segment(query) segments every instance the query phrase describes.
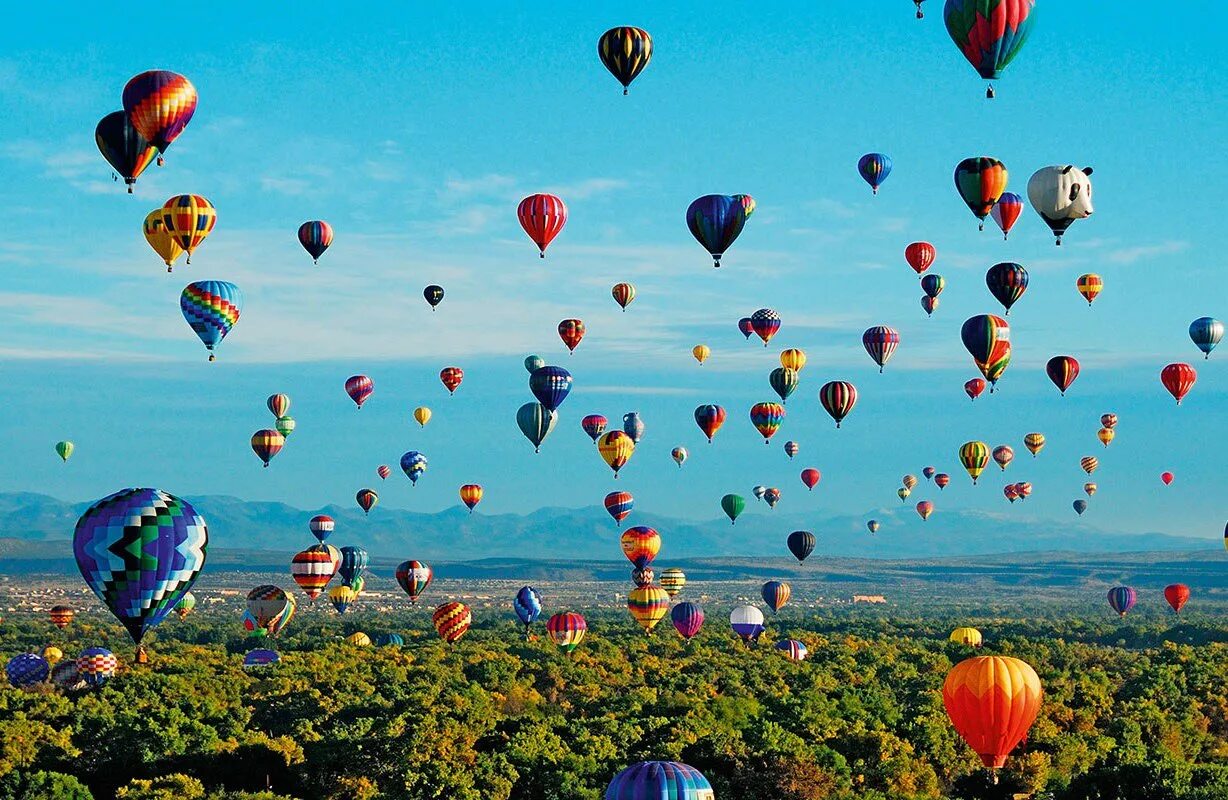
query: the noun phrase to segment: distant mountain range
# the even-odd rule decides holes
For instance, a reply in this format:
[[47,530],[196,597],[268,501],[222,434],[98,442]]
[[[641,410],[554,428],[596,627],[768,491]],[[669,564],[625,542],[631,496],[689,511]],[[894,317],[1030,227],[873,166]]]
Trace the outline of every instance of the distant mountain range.
[[[1059,523],[1021,518],[1017,506],[1012,514],[943,509],[924,523],[909,508],[878,510],[859,517],[802,515],[775,511],[744,516],[733,526],[725,518],[696,522],[634,512],[624,524],[650,525],[660,531],[664,540],[663,555],[671,558],[779,558],[786,554],[783,541],[791,530],[808,529],[818,536],[817,556],[863,559],[943,559],[1006,553],[1051,552],[1114,554],[1127,552],[1208,550],[1217,546],[1209,540],[1156,533],[1108,532],[1074,520]],[[334,506],[305,510],[275,502],[247,501],[228,496],[187,497],[208,522],[211,551],[258,551],[292,553],[315,543],[306,523],[315,513],[329,514],[338,524],[329,543],[362,545],[377,559],[417,558],[453,562],[486,559],[620,561],[619,531],[603,508],[543,508],[526,515],[469,513],[461,506],[432,514],[377,507],[365,518],[359,510]],[[88,505],[30,493],[0,493],[0,571],[6,559],[46,560],[71,559],[70,539],[77,519]],[[868,534],[864,520],[871,515],[883,524],[877,535]]]

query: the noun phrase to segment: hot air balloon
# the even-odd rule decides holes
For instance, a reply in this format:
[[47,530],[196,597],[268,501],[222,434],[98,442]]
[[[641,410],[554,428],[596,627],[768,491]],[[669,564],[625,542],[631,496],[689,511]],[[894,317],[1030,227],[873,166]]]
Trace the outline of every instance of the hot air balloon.
[[996,159],[984,156],[963,159],[957,166],[954,173],[954,182],[960,196],[970,210],[980,221],[980,229],[984,230],[984,221],[1005,190],[1008,178],[1008,172],[1004,164]]
[[1003,487],[1003,493],[1007,500],[1013,504],[1019,497],[1018,488],[1016,484],[1010,484]]
[[1189,599],[1191,592],[1189,586],[1178,583],[1166,586],[1163,593],[1166,600],[1175,612],[1179,614],[1182,608]]
[[782,404],[771,402],[761,402],[755,404],[750,410],[750,418],[753,425],[764,438],[765,444],[770,444],[770,438],[778,431],[785,414],[785,409]]
[[709,347],[702,344],[700,344],[693,347],[692,354],[695,360],[702,366],[709,356],[711,351]]
[[932,314],[939,305],[939,299],[935,296],[922,296],[920,300],[922,308],[926,311],[927,317],[932,317]]
[[1011,353],[1009,324],[1002,318],[994,315],[982,314],[967,319],[961,329],[961,339],[966,349],[973,358],[976,365],[991,386],[991,391],[1009,363]]
[[755,199],[750,194],[735,194],[732,197],[742,204],[747,220],[752,216],[757,207]]
[[1209,358],[1210,353],[1223,338],[1225,329],[1224,323],[1211,317],[1202,317],[1193,321],[1189,327],[1189,335],[1194,344],[1203,352],[1205,358]]
[[296,422],[293,417],[287,415],[277,418],[275,425],[276,431],[284,437],[288,437],[296,429]]
[[992,295],[1003,305],[1006,314],[1009,315],[1011,307],[1022,297],[1027,288],[1029,280],[1028,272],[1022,265],[1012,262],[1002,262],[994,265],[987,271],[985,279],[987,287]]
[[158,153],[157,148],[150,144],[132,125],[124,111],[117,111],[104,116],[97,124],[95,131],[95,141],[99,150],[118,176],[123,177],[130,195],[133,191],[132,187],[145,169],[154,161]]
[[63,652],[58,648],[52,645],[48,645],[43,648],[41,655],[46,659],[50,666],[54,667],[63,657]]
[[952,631],[949,637],[949,641],[973,647],[979,648],[982,646],[983,638],[980,631],[971,627],[958,627]]
[[167,273],[172,271],[174,263],[184,252],[177,239],[167,228],[163,220],[163,209],[159,207],[148,214],[143,222],[143,232],[148,244],[162,259],[167,266]]
[[634,505],[634,499],[632,494],[628,492],[612,492],[607,494],[604,500],[605,509],[620,527],[622,521],[628,516],[633,509]]
[[907,264],[919,275],[925,272],[934,262],[936,258],[936,250],[930,242],[919,241],[910,243],[905,249],[904,253]]
[[6,664],[5,671],[10,684],[15,688],[28,688],[44,683],[50,675],[50,664],[43,656],[33,653],[24,653],[13,657]]
[[987,384],[985,380],[981,378],[974,378],[964,383],[964,391],[969,397],[973,401],[982,394]]
[[356,501],[360,508],[367,514],[374,506],[378,504],[379,499],[377,493],[370,489],[365,488],[360,490],[356,494]]
[[751,323],[751,319],[748,317],[739,318],[738,325],[738,329],[744,336],[744,338],[748,340],[753,333],[753,327]]
[[1089,457],[1083,457],[1080,461],[1081,468],[1089,475],[1093,473],[1098,467],[1098,458],[1087,456]]
[[685,447],[678,446],[671,450],[671,457],[678,465],[680,469],[689,456],[689,454]]
[[460,487],[459,492],[460,499],[464,503],[471,513],[476,506],[482,499],[484,493],[483,486],[476,484],[465,484]]
[[651,585],[636,587],[628,592],[627,607],[632,616],[640,625],[647,636],[670,610],[669,596],[661,586]]
[[602,458],[613,471],[616,480],[620,470],[628,462],[634,451],[635,445],[630,436],[619,429],[605,434],[599,439],[597,445],[599,454]]
[[771,387],[780,397],[782,402],[787,402],[788,397],[794,392],[799,383],[799,373],[791,368],[780,367],[772,370],[769,376],[769,383]]
[[395,571],[395,578],[398,584],[408,596],[412,605],[416,605],[417,600],[429,586],[433,578],[433,572],[429,565],[423,562],[415,560],[407,560],[399,564]]
[[914,488],[918,484],[918,480],[915,475],[907,474],[902,477],[902,485],[910,490]]
[[852,383],[845,381],[832,381],[825,384],[819,391],[819,398],[823,407],[836,423],[836,427],[840,429],[842,420],[850,413],[856,403],[858,395],[856,388]]
[[1186,363],[1172,363],[1163,368],[1160,375],[1161,381],[1164,386],[1175,399],[1178,405],[1196,382],[1197,374],[1193,367]]
[[213,350],[226,336],[237,322],[240,316],[243,297],[238,287],[230,282],[209,280],[194,282],[185,287],[181,295],[181,311],[186,321],[210,353],[209,361],[215,360]]
[[887,155],[879,153],[870,153],[864,155],[859,159],[857,167],[861,177],[872,189],[872,194],[876,195],[879,188],[891,173],[893,165],[892,159]]
[[975,486],[979,476],[987,465],[990,455],[989,447],[984,442],[976,441],[969,441],[960,447],[958,454],[960,462],[970,476]]
[[553,429],[557,421],[557,415],[540,403],[526,403],[517,410],[517,423],[521,431],[535,447],[535,452],[539,452],[541,444]]
[[595,443],[605,430],[608,423],[607,418],[602,415],[594,414],[585,416],[581,421],[581,425],[584,432],[590,436]]
[[1004,234],[1004,240],[1008,239],[1009,233],[1018,219],[1023,209],[1023,199],[1020,195],[1010,192],[1004,192],[991,209],[991,216]]
[[366,633],[360,631],[351,634],[344,639],[348,644],[359,647],[368,647],[372,645],[372,641]]
[[56,443],[55,447],[55,451],[62,461],[66,462],[72,454],[75,446],[72,441],[61,441]]
[[1110,607],[1122,617],[1135,605],[1137,597],[1135,590],[1133,588],[1124,586],[1118,586],[1109,590],[1108,595],[1108,600]]
[[923,521],[928,520],[929,516],[933,513],[934,505],[932,501],[921,501],[916,504],[916,511],[921,517]]
[[635,287],[631,283],[621,282],[613,286],[611,292],[613,298],[624,312],[629,304],[633,301],[636,295]]
[[689,641],[701,631],[704,620],[704,613],[700,606],[692,602],[681,602],[671,610],[671,619],[675,628],[684,639]]
[[1101,428],[1096,435],[1103,445],[1107,448],[1115,437],[1115,431],[1110,428]]
[[604,794],[604,800],[716,800],[711,785],[699,770],[680,762],[660,761],[643,761],[635,764],[618,773],[608,786]]
[[798,530],[789,534],[786,544],[790,552],[798,559],[799,563],[803,563],[808,556],[814,551],[816,544],[816,538],[814,534],[808,531],[802,531]]
[[1173,473],[1169,471],[1166,471],[1161,473],[1160,477],[1163,484],[1167,486],[1173,482],[1175,477]]
[[910,495],[912,491],[907,487],[900,487],[897,491],[897,496],[900,498],[901,502],[905,502]]
[[335,528],[335,524],[334,519],[326,515],[315,515],[309,521],[309,529],[314,536],[322,543],[331,535]]
[[821,474],[819,470],[814,468],[807,468],[801,471],[800,476],[801,480],[808,489],[812,491],[814,487],[818,484],[821,478]]
[[660,585],[667,593],[671,599],[677,595],[686,586],[686,575],[680,568],[674,567],[665,569],[661,576]]
[[604,66],[624,86],[624,95],[628,94],[629,85],[643,70],[650,62],[653,48],[651,36],[644,30],[636,27],[622,26],[613,28],[603,33],[598,42],[598,54]]
[[950,482],[950,476],[945,473],[939,473],[935,475],[934,480],[935,485],[941,490],[945,488]]
[[262,461],[265,468],[269,466],[270,461],[282,450],[285,444],[285,436],[277,430],[267,429],[262,429],[253,434],[250,441],[251,449]]
[[280,663],[281,657],[276,651],[265,648],[258,648],[245,653],[243,661],[243,668],[248,670],[261,669],[274,666]]
[[780,489],[773,487],[769,487],[764,494],[764,501],[768,504],[770,508],[774,508],[781,498],[782,494]]
[[185,619],[196,607],[196,597],[189,591],[183,595],[174,607],[175,612],[181,620]]
[[709,252],[713,259],[713,266],[719,268],[723,254],[731,246],[741,233],[747,218],[745,208],[740,201],[731,196],[711,194],[700,197],[691,203],[686,212],[687,225],[694,238]]
[[721,507],[724,512],[729,518],[732,524],[736,523],[736,519],[745,510],[745,500],[742,496],[735,494],[725,494],[721,500]]
[[[1000,78],[1002,73],[1026,42],[1034,21],[1035,0],[947,0],[943,11],[945,24],[950,37],[963,55],[983,79],[990,81]],[[986,98],[994,98],[994,90],[991,83],[986,90]]]
[[1035,457],[1045,445],[1046,441],[1045,436],[1040,433],[1033,432],[1025,435],[1023,441],[1025,446],[1029,451]]
[[472,616],[468,607],[462,603],[454,601],[443,604],[436,608],[432,616],[432,621],[440,637],[447,643],[451,644],[460,640],[468,630],[472,622]]
[[1043,167],[1032,175],[1028,184],[1028,199],[1032,206],[1055,234],[1055,244],[1061,246],[1063,233],[1075,220],[1087,218],[1093,213],[1091,175],[1093,171],[1092,167],[1077,168],[1070,164]]
[[71,623],[75,616],[75,612],[72,607],[65,605],[55,605],[48,611],[50,623],[61,630],[67,627]]
[[871,534],[875,534],[879,530],[881,526],[878,520],[871,519],[866,522],[867,528]]
[[406,476],[410,479],[412,484],[416,486],[417,481],[426,470],[428,466],[428,459],[420,452],[411,450],[403,454],[400,460],[400,466]]
[[1089,273],[1081,275],[1077,280],[1076,286],[1079,293],[1087,300],[1089,307],[1103,289],[1103,279],[1098,275]]
[[112,651],[105,648],[85,648],[76,659],[77,674],[86,685],[97,688],[111,679],[119,669],[119,660]]
[[988,769],[1003,767],[1009,754],[1026,735],[1037,715],[1041,704],[1042,690],[1039,679],[1032,667],[1019,659],[1001,656],[978,656],[959,662],[948,674],[943,685],[943,701],[948,715],[957,732],[977,754]]
[[1046,372],[1049,378],[1060,391],[1063,396],[1065,391],[1072,385],[1079,373],[1079,363],[1074,357],[1062,355],[1053,357],[1047,361]]
[[992,458],[999,466],[1004,472],[1007,466],[1014,458],[1014,449],[1007,445],[999,445],[994,448],[992,452]]
[[710,443],[716,433],[724,423],[726,416],[725,410],[720,405],[708,404],[699,406],[695,409],[694,416],[697,424],[705,435]]
[[635,567],[642,569],[651,563],[659,551],[661,543],[661,537],[655,529],[645,526],[636,526],[624,531],[620,538],[622,552]]
[[558,325],[558,333],[561,339],[570,352],[574,353],[575,348],[579,345],[585,334],[586,330],[585,325],[581,319],[563,319]]
[[291,574],[293,579],[311,601],[315,600],[328,584],[336,572],[338,565],[334,562],[333,555],[328,546],[317,544],[297,553],[291,560]]
[[766,348],[771,339],[779,330],[782,324],[780,316],[775,310],[767,308],[760,308],[751,315],[752,331],[760,337]]
[[1087,501],[1079,499],[1072,502],[1073,509],[1081,516],[1084,513],[1088,506]]
[[797,348],[790,348],[781,352],[780,357],[781,367],[799,373],[805,366],[807,359],[805,352]]
[[364,375],[354,375],[346,380],[344,387],[347,394],[359,409],[371,395],[374,389],[374,385],[372,379]]
[[321,220],[313,220],[302,223],[297,232],[299,242],[313,259],[313,263],[318,264],[319,257],[329,248],[333,240],[333,230],[330,224]]
[[369,561],[369,555],[364,548],[356,546],[347,546],[340,549],[341,559],[337,572],[343,583],[357,589],[354,584],[364,577]]
[[937,471],[935,467],[931,466],[925,466],[922,471],[923,475],[927,480],[931,480]]
[[748,605],[734,607],[731,613],[730,618],[731,629],[748,645],[752,642],[756,641],[765,628],[765,622],[763,614],[757,607]]
[[275,418],[279,418],[286,415],[290,406],[290,399],[288,395],[277,393],[269,396],[266,400],[266,406]]
[[535,371],[545,366],[545,361],[540,356],[534,355],[530,355],[525,358],[523,363],[526,370],[530,375]]
[[640,587],[647,586],[654,583],[655,579],[655,575],[651,565],[643,568],[634,568],[631,572],[632,581],[634,585]]
[[[798,640],[792,639],[778,641],[773,647],[789,659],[798,662],[805,660],[808,655],[808,650],[804,643]],[[919,7],[920,0],[915,0]]]
[[623,432],[629,436],[634,444],[639,444],[643,436],[645,429],[645,425],[639,413],[634,411],[624,414],[623,421]]
[[433,284],[426,286],[423,290],[423,294],[425,301],[429,304],[433,311],[442,301],[445,295],[445,289],[441,286]]
[[790,440],[784,444],[784,451],[791,461],[800,451],[800,446],[797,442]]
[[268,636],[275,637],[288,623],[295,611],[296,601],[293,595],[274,585],[262,585],[254,588],[247,594],[247,611],[254,620],[255,628],[265,630]]
[[539,193],[528,196],[521,201],[517,212],[521,226],[529,237],[539,247],[539,257],[544,259],[546,249],[566,224],[568,212],[563,200],[555,195]]
[[1096,483],[1092,482],[1086,482],[1083,487],[1084,492],[1090,497],[1096,493],[1098,487]]
[[77,520],[73,540],[75,559],[85,581],[117,618],[138,645],[147,630],[162,621],[183,595],[189,591],[205,562],[208,540],[207,524],[189,503],[160,490],[147,488],[123,489],[95,503]]
[[513,609],[517,617],[525,627],[525,634],[527,638],[532,624],[536,621],[542,612],[542,602],[539,593],[532,586],[525,586],[520,588],[513,599]]
[[549,411],[556,411],[566,398],[573,386],[573,378],[567,370],[556,366],[543,366],[530,372],[529,385],[530,390],[537,400]]
[[772,580],[763,584],[761,591],[761,595],[764,601],[774,613],[778,613],[779,609],[786,605],[791,595],[791,589],[789,584],[780,581]]
[[921,277],[921,287],[926,296],[932,298],[936,299],[945,287],[945,280],[941,275],[935,274],[930,274]]
[[191,257],[195,250],[208,236],[216,224],[216,210],[206,198],[198,195],[179,195],[169,199],[164,203],[162,211],[162,221],[164,229],[187,255],[186,263],[191,264]]
[[552,642],[561,650],[566,653],[571,653],[581,644],[587,632],[587,623],[582,615],[572,612],[557,613],[550,617],[546,625],[547,634]]
[[440,380],[451,396],[455,391],[461,384],[464,378],[464,373],[461,368],[453,366],[443,368],[439,375]]
[[423,406],[415,408],[413,414],[414,418],[418,423],[423,428],[430,420],[432,416],[432,412],[430,408]]
[[390,476],[392,471],[390,466],[382,464],[377,467],[377,475],[382,479],[386,479]]
[[1106,413],[1101,416],[1100,421],[1102,426],[1110,429],[1115,428],[1118,421],[1118,415],[1114,413]]
[[1028,482],[1020,482],[1015,484],[1021,499],[1025,499],[1031,495],[1032,491],[1032,485]]
[[[123,108],[132,125],[140,135],[163,154],[172,142],[180,135],[190,121],[196,108],[198,99],[194,86],[184,76],[165,70],[150,70],[136,75],[127,82],[122,93]],[[161,154],[158,158],[159,166],[164,162]]]
[[885,365],[898,346],[900,339],[899,333],[895,329],[885,326],[874,326],[864,331],[862,339],[863,346],[875,363],[879,365],[881,374]]
[[767,487],[762,485],[757,485],[753,487],[752,492],[756,499],[762,501],[767,491]]

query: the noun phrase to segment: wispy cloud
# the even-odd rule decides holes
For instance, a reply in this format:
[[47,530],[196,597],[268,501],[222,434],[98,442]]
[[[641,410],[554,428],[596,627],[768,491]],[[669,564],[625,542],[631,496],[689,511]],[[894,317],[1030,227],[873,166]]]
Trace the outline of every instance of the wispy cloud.
[[1105,257],[1107,261],[1119,264],[1132,264],[1142,260],[1180,253],[1188,249],[1190,245],[1188,241],[1174,240],[1159,243],[1139,245],[1120,248],[1109,251]]

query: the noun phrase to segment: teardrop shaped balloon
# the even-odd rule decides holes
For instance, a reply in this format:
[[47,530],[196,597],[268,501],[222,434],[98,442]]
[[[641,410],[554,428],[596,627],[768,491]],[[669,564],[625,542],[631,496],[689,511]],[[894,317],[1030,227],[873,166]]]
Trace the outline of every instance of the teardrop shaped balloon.
[[372,490],[363,488],[356,493],[356,502],[366,515],[379,501],[378,494]]
[[448,390],[450,395],[454,394],[456,389],[462,384],[464,377],[464,371],[460,367],[450,366],[442,369],[439,376],[440,380],[444,387]]
[[958,193],[969,209],[980,222],[980,229],[984,230],[984,221],[1005,190],[1008,178],[1008,171],[1003,163],[993,158],[983,156],[963,159],[957,166],[954,173],[954,181]]
[[980,758],[988,769],[1001,768],[1009,755],[1027,734],[1039,712],[1042,696],[1041,683],[1034,669],[1025,662],[1015,658],[1002,656],[977,656],[961,662],[953,667],[945,679],[942,692],[945,709],[956,731]]
[[1178,405],[1194,385],[1197,379],[1197,374],[1193,367],[1185,363],[1173,363],[1166,366],[1161,372],[1161,381],[1163,385],[1175,399]]
[[959,461],[971,477],[974,485],[988,463],[990,456],[990,449],[984,442],[976,441],[969,441],[960,447],[958,454]]
[[427,563],[416,560],[407,560],[399,564],[395,571],[394,576],[398,584],[410,599],[411,605],[416,605],[417,601],[429,586],[433,578],[433,571]]
[[167,232],[187,254],[186,263],[191,264],[191,257],[195,250],[208,236],[214,228],[217,218],[216,208],[203,196],[185,194],[170,198],[164,204],[162,212],[162,222]]
[[146,217],[143,224],[143,232],[148,244],[162,259],[167,267],[167,272],[171,272],[175,262],[184,252],[177,239],[168,229],[163,220],[163,211],[160,207],[150,212]]
[[529,237],[539,247],[539,257],[544,259],[546,250],[550,244],[561,231],[566,223],[568,215],[567,208],[561,198],[551,194],[538,193],[528,196],[521,201],[518,207],[518,216],[521,226]]
[[672,449],[671,454],[672,459],[675,461],[680,469],[689,456],[688,450],[684,447],[679,446]]
[[270,461],[283,449],[285,442],[285,436],[277,430],[263,429],[253,434],[250,441],[251,449],[262,461],[265,468],[269,466]]
[[[1035,18],[1035,0],[946,0],[943,11],[945,26],[952,40],[965,58],[983,79],[990,81],[996,80],[1016,56],[1028,38]],[[994,98],[993,84],[987,87],[986,98]]]
[[751,317],[752,330],[758,335],[767,347],[769,342],[780,329],[782,322],[780,316],[774,309],[762,308],[754,312]]
[[779,429],[786,412],[782,404],[771,402],[762,402],[754,405],[750,411],[750,420],[759,433],[764,438],[765,444],[770,444],[770,439]]
[[1212,350],[1222,341],[1225,330],[1224,323],[1211,317],[1201,317],[1193,321],[1188,330],[1191,340],[1204,354],[1204,358],[1208,358]]
[[891,173],[893,166],[892,158],[882,153],[870,153],[864,155],[859,159],[857,167],[861,177],[872,189],[873,194],[877,194],[878,189]]
[[441,303],[445,295],[444,287],[434,284],[424,287],[423,294],[425,300],[432,309],[432,312]]
[[725,409],[719,405],[707,404],[696,408],[694,414],[695,421],[711,444],[717,431],[724,424],[726,417]]
[[1011,351],[1010,342],[1010,327],[1006,320],[995,315],[981,314],[967,319],[961,329],[961,339],[966,349],[973,358],[975,363],[991,386],[991,391],[1009,364]]
[[558,324],[558,333],[565,346],[573,353],[576,348],[580,343],[586,333],[586,329],[582,320],[578,319],[565,319]]
[[[198,101],[196,89],[186,77],[166,70],[152,70],[138,74],[129,80],[122,91],[122,105],[133,127],[151,144],[164,154],[168,147],[182,132],[193,117]],[[162,163],[163,159],[160,155],[157,162]]]
[[612,297],[619,306],[625,312],[628,305],[635,299],[636,293],[635,287],[631,283],[622,282],[614,285],[611,291]]
[[356,407],[360,409],[367,399],[372,395],[374,388],[373,380],[364,375],[354,375],[347,379],[344,385],[345,392],[351,399],[355,403]]
[[823,407],[836,423],[836,427],[840,429],[843,419],[851,412],[857,401],[858,395],[856,387],[852,383],[845,381],[832,381],[827,383],[820,389],[819,398]]
[[606,429],[608,421],[605,416],[597,414],[584,416],[581,421],[581,426],[585,433],[595,442],[599,439]]
[[619,470],[627,463],[634,452],[635,445],[631,437],[621,430],[616,430],[604,434],[598,441],[597,445],[599,454],[607,464],[614,472],[614,477],[618,478]]
[[985,279],[987,287],[991,293],[1003,306],[1008,316],[1014,303],[1018,301],[1026,291],[1029,281],[1028,271],[1022,265],[1012,262],[1001,262],[990,267],[986,274]]
[[795,370],[784,367],[779,367],[772,370],[769,376],[769,385],[778,394],[783,404],[793,394],[800,382],[800,374]]
[[553,429],[557,421],[556,413],[548,409],[540,403],[534,403],[523,404],[517,411],[517,424],[523,434],[535,446],[535,452],[540,452],[540,446]]
[[628,94],[629,86],[650,62],[653,50],[652,39],[648,32],[638,27],[622,26],[609,29],[600,37],[597,47],[599,57],[606,68],[624,87],[624,95]]
[[573,387],[573,378],[568,371],[560,367],[547,365],[532,371],[529,380],[529,386],[530,390],[540,403],[548,410],[555,411],[567,397]]
[[1046,365],[1046,372],[1051,382],[1058,388],[1062,397],[1078,376],[1080,369],[1079,363],[1074,357],[1065,355],[1051,357]]
[[905,259],[909,266],[919,275],[927,270],[934,262],[936,258],[936,248],[927,241],[911,242],[905,249]]
[[819,470],[814,468],[806,468],[801,471],[800,478],[803,484],[807,486],[808,490],[812,490],[819,482],[821,478],[821,474]]
[[214,349],[226,336],[238,321],[243,303],[243,295],[237,286],[228,281],[196,281],[185,287],[181,295],[181,311],[186,321],[210,353],[209,361],[215,360]]
[[671,611],[671,620],[675,628],[682,637],[688,641],[698,634],[702,628],[704,621],[704,613],[700,606],[691,602],[683,602],[675,606]]
[[429,407],[421,406],[414,409],[414,419],[419,423],[420,427],[425,427],[432,417],[432,412]]
[[128,193],[131,194],[136,180],[155,159],[158,154],[157,148],[148,142],[131,124],[126,113],[122,111],[116,111],[102,118],[98,123],[95,130],[95,141],[99,150],[118,176],[124,178]]
[[787,538],[786,543],[789,550],[794,557],[798,559],[799,564],[804,562],[814,551],[816,544],[816,538],[814,534],[808,531],[793,531]]
[[1004,235],[1004,240],[1008,239],[1009,233],[1018,219],[1023,210],[1023,200],[1020,195],[1010,192],[1004,192],[991,209],[991,216]]
[[301,224],[297,233],[299,242],[313,259],[313,263],[318,264],[318,259],[332,245],[334,233],[330,224],[322,220],[311,220]]
[[75,448],[74,442],[65,440],[56,443],[55,447],[55,451],[64,463],[70,458]]
[[896,329],[886,326],[880,325],[866,329],[863,333],[862,340],[863,346],[874,362],[879,365],[881,374],[887,362],[898,347],[901,337]]
[[713,267],[720,267],[722,256],[740,235],[746,222],[746,211],[741,202],[732,196],[715,194],[700,197],[693,201],[687,209],[686,218],[688,227],[694,237],[713,257]]
[[622,521],[630,514],[634,507],[634,498],[630,492],[620,492],[608,493],[604,499],[604,505],[607,512],[616,522],[620,526]]

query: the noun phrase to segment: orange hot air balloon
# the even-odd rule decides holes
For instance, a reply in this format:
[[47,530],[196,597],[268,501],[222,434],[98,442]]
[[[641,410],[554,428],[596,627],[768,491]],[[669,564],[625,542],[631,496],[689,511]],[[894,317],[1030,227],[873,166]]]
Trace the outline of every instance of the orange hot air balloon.
[[919,501],[916,506],[916,510],[923,520],[924,521],[930,517],[934,509],[934,505],[932,501]]
[[72,621],[75,615],[75,611],[70,606],[62,605],[56,605],[49,610],[49,619],[54,626],[60,629],[66,628]]
[[1042,697],[1042,687],[1038,676],[1030,665],[1019,659],[1001,656],[978,656],[959,662],[948,674],[943,687],[943,703],[956,731],[978,755],[987,768],[994,770],[1003,766],[1009,754],[1027,734],[1039,711]]
[[472,615],[470,610],[465,604],[454,601],[443,604],[436,608],[432,616],[432,621],[440,637],[448,644],[453,644],[463,637],[470,627],[472,620]]
[[1176,613],[1180,613],[1182,608],[1188,600],[1191,594],[1190,589],[1187,585],[1178,583],[1166,586],[1164,590],[1164,596],[1166,600]]
[[1034,432],[1026,434],[1023,440],[1026,448],[1031,452],[1034,457],[1038,454],[1041,449],[1045,446],[1046,438],[1042,433]]
[[1108,447],[1115,437],[1115,431],[1111,428],[1100,428],[1097,435],[1099,439],[1105,447]]
[[695,360],[702,366],[710,355],[711,350],[707,345],[699,344],[692,348],[692,354]]
[[1080,276],[1077,280],[1076,286],[1080,294],[1088,301],[1089,308],[1103,288],[1103,279],[1097,274],[1088,273]]
[[624,312],[629,304],[633,301],[636,295],[635,287],[631,283],[621,282],[613,286],[611,292],[613,298],[617,302]]
[[460,487],[459,494],[462,501],[468,508],[471,514],[475,507],[482,499],[484,493],[483,486],[476,484],[465,484]]
[[560,337],[564,344],[568,347],[569,351],[574,353],[575,348],[579,345],[585,334],[586,330],[585,326],[582,320],[573,318],[574,319],[565,319],[558,324],[558,332]]
[[464,373],[462,369],[458,367],[451,366],[443,369],[440,373],[440,379],[442,383],[449,392],[451,396],[461,384],[464,377]]
[[635,526],[622,533],[620,541],[622,550],[627,558],[638,568],[642,569],[650,564],[659,552],[661,544],[661,537],[655,529],[645,526]]

